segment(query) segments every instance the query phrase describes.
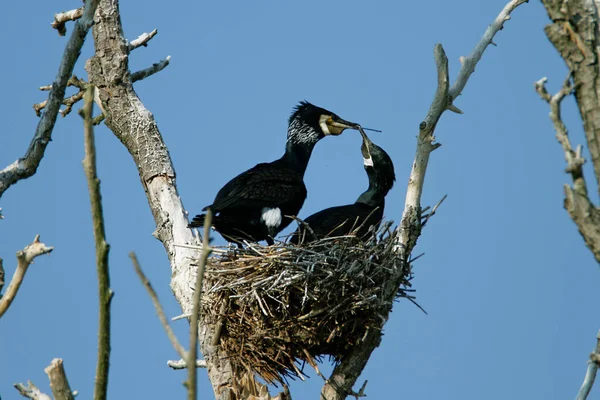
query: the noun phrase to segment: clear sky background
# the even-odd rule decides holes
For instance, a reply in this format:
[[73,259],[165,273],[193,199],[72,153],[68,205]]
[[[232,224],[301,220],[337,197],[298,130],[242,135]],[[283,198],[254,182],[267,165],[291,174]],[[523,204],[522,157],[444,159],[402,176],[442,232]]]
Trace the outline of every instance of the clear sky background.
[[[427,254],[414,265],[416,295],[427,316],[406,300],[396,304],[384,336],[358,383],[368,378],[367,398],[446,399],[573,398],[581,384],[600,323],[599,285],[600,269],[562,206],[565,160],[548,117],[549,108],[534,91],[532,83],[547,75],[552,93],[559,88],[568,70],[542,32],[548,18],[539,0],[519,7],[485,54],[456,105],[466,114],[444,113],[435,133],[443,146],[433,153],[425,182],[423,205],[433,205],[446,193],[446,201],[424,231],[415,252]],[[291,2],[121,2],[124,33],[130,40],[157,27],[159,35],[129,56],[132,70],[142,69],[170,54],[173,62],[161,73],[136,84],[137,93],[156,119],[176,166],[178,187],[185,206],[192,215],[211,202],[218,189],[232,177],[259,162],[275,160],[283,153],[288,117],[297,101],[305,99],[336,112],[343,118],[385,131],[371,136],[394,160],[398,182],[387,198],[386,217],[399,221],[418,131],[437,85],[432,47],[440,41],[448,54],[452,80],[460,67],[459,56],[468,54],[506,1],[329,1]],[[59,120],[37,175],[10,188],[0,200],[5,219],[0,222],[0,252],[9,278],[15,269],[15,253],[40,233],[43,241],[57,249],[34,263],[13,306],[0,321],[0,395],[4,400],[19,398],[11,384],[30,380],[49,393],[44,369],[54,357],[63,357],[71,385],[84,400],[92,396],[96,359],[97,297],[94,248],[87,188],[82,169],[83,134],[77,106],[72,114]],[[104,203],[113,291],[112,350],[109,390],[110,398],[183,398],[185,372],[169,370],[165,361],[177,358],[126,255],[134,249],[171,318],[181,312],[169,289],[170,268],[163,246],[151,236],[155,226],[134,164],[126,150],[104,125],[97,129],[98,160]],[[24,154],[38,121],[31,106],[47,97],[36,89],[53,81],[66,41],[49,27],[54,13],[80,6],[80,1],[33,1],[4,3],[0,34],[4,59],[0,67],[3,84],[0,99],[0,169]],[[316,146],[305,179],[310,194],[299,216],[304,217],[325,207],[353,202],[368,185],[360,154],[360,135],[351,130],[339,137],[325,139]],[[311,379],[291,384],[294,399],[316,399],[323,381],[306,367]],[[564,116],[574,144],[585,143],[574,100],[564,101]],[[76,68],[76,75],[87,78],[83,66],[92,53],[91,35]],[[212,392],[204,371],[199,371],[200,398],[211,398]],[[180,339],[187,343],[188,322],[173,322]],[[588,164],[588,185],[594,181]],[[589,186],[596,202],[596,186]]]

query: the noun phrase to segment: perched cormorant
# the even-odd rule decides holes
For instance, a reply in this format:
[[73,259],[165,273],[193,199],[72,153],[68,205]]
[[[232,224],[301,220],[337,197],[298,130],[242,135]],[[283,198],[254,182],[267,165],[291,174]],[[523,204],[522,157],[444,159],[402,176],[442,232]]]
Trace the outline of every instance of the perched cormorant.
[[303,221],[310,227],[301,226],[293,233],[290,239],[291,244],[306,243],[329,236],[340,236],[352,234],[360,238],[365,238],[371,226],[378,227],[383,217],[385,202],[385,197],[392,187],[395,180],[394,166],[388,154],[380,147],[371,142],[361,129],[361,134],[363,138],[361,149],[364,161],[364,165],[369,181],[369,188],[360,195],[354,204],[333,207],[322,210],[308,217]]
[[[213,213],[212,226],[227,240],[241,246],[242,240],[255,241],[266,240],[269,245],[273,244],[273,237],[290,224],[292,219],[285,216],[297,216],[307,196],[307,190],[303,180],[307,165],[314,147],[319,140],[328,135],[338,136],[347,128],[358,129],[359,125],[344,120],[327,110],[302,100],[290,116],[285,153],[281,158],[272,162],[259,164],[235,177],[219,190],[213,203],[202,210],[211,209]],[[195,216],[188,227],[199,227],[204,225],[205,214]]]

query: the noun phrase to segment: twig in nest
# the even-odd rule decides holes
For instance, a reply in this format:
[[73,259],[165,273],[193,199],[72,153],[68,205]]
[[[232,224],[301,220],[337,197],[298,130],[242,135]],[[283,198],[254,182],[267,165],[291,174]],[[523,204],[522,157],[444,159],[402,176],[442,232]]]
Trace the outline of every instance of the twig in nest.
[[284,217],[290,218],[294,220],[298,223],[299,228],[301,228],[302,235],[298,243],[302,244],[304,242],[307,230],[309,232],[312,238],[316,238],[317,237],[313,230],[312,229],[309,224],[308,224],[303,220],[295,216],[291,215],[287,215]]
[[[208,320],[216,321],[222,318],[225,329],[221,332],[219,344],[231,358],[231,362],[239,367],[248,368],[270,383],[285,383],[288,377],[299,377],[304,375],[294,363],[305,362],[314,366],[319,355],[328,354],[337,359],[362,340],[367,329],[380,330],[391,304],[381,299],[382,287],[399,268],[397,257],[393,251],[393,235],[389,230],[389,224],[384,222],[379,229],[388,232],[379,242],[381,230],[364,242],[353,236],[330,237],[300,246],[281,243],[269,246],[252,243],[246,248],[212,257],[207,266],[205,287],[207,292],[203,297],[202,312]],[[397,297],[408,297],[404,290],[410,286],[410,265],[402,264],[403,281]],[[218,311],[228,299],[229,303],[224,313]]]
[[[179,244],[174,244],[175,247],[187,248],[202,251],[203,248],[202,245],[198,246],[199,245]],[[212,253],[225,254],[229,253],[227,249],[213,248],[212,248]]]
[[224,316],[226,312],[229,305],[229,297],[226,296],[226,297],[221,306],[218,319],[216,325],[214,334],[212,342],[212,346],[216,346],[218,345],[224,323]]
[[319,377],[326,381],[326,380],[325,376],[321,373],[316,362],[314,360],[310,353],[305,349],[303,349],[303,353],[304,352],[306,356],[306,360],[313,368]]

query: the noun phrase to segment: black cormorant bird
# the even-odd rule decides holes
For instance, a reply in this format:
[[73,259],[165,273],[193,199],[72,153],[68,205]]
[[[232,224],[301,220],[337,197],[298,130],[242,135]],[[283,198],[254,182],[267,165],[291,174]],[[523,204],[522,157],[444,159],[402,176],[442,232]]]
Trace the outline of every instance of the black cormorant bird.
[[[285,216],[297,216],[307,196],[307,190],[303,179],[313,148],[319,140],[328,135],[338,136],[347,128],[358,129],[359,125],[342,119],[334,113],[302,100],[290,116],[285,153],[281,158],[272,162],[259,164],[235,177],[219,190],[213,203],[202,210],[210,208],[213,214],[212,225],[225,239],[241,247],[243,239],[254,242],[264,240],[270,245],[274,243],[273,237],[290,224],[292,219]],[[199,227],[204,225],[205,214],[195,216],[188,227]]]
[[354,204],[333,207],[325,209],[307,217],[304,221],[310,229],[302,225],[291,235],[290,243],[306,243],[329,236],[340,236],[352,234],[364,240],[371,226],[378,227],[383,217],[385,202],[385,197],[392,187],[395,180],[394,166],[390,157],[382,148],[372,143],[361,129],[361,134],[363,138],[361,149],[364,161],[364,165],[369,181],[369,188],[360,195]]

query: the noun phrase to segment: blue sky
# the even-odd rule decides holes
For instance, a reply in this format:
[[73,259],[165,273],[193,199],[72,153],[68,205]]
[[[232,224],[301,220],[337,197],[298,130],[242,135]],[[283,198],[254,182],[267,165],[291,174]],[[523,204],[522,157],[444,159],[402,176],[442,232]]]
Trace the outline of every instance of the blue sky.
[[[542,31],[548,19],[539,1],[518,8],[486,53],[456,104],[465,115],[445,113],[435,134],[443,146],[433,153],[426,178],[423,205],[434,204],[446,193],[446,201],[424,231],[415,252],[427,254],[414,265],[418,302],[429,312],[426,316],[409,302],[397,302],[386,329],[382,345],[374,353],[359,382],[368,379],[368,398],[454,399],[573,398],[580,386],[600,323],[597,292],[600,270],[562,206],[565,160],[548,117],[548,107],[533,90],[533,83],[543,76],[550,78],[549,91],[558,89],[567,70]],[[137,92],[158,123],[176,166],[178,189],[191,215],[212,201],[217,190],[233,176],[259,162],[274,160],[283,154],[288,114],[299,100],[306,99],[360,124],[384,130],[371,136],[394,160],[398,182],[388,196],[386,216],[399,221],[418,130],[437,85],[432,47],[441,41],[449,57],[451,78],[457,75],[459,56],[468,54],[506,1],[488,1],[370,2],[333,0],[328,2],[169,2],[121,3],[125,35],[130,40],[157,27],[160,34],[130,56],[131,70],[139,70],[171,54],[173,63],[159,74],[136,84]],[[9,277],[15,268],[14,254],[38,234],[56,251],[36,261],[12,307],[0,322],[0,397],[18,398],[12,384],[30,379],[49,393],[44,369],[54,357],[64,358],[71,385],[85,399],[92,395],[96,354],[97,303],[94,249],[86,184],[82,170],[83,140],[81,119],[74,113],[59,121],[37,175],[10,188],[0,201],[5,219],[0,222],[0,253]],[[165,360],[177,358],[126,255],[135,250],[171,318],[181,312],[169,289],[170,268],[162,245],[152,237],[153,221],[132,158],[104,125],[97,130],[98,159],[110,251],[113,297],[113,346],[109,392],[111,398],[178,398],[184,396],[184,372],[167,369]],[[34,1],[5,3],[1,30],[5,60],[0,67],[4,84],[1,99],[0,169],[23,155],[38,121],[30,105],[46,98],[37,88],[53,81],[66,41],[50,28],[53,13],[79,6],[80,2]],[[309,192],[301,217],[330,206],[353,202],[368,184],[361,162],[359,134],[351,131],[339,137],[325,139],[317,145],[305,176]],[[564,118],[575,144],[585,143],[574,100],[564,101]],[[292,383],[293,398],[315,398],[323,382],[311,371],[309,381]],[[200,398],[213,396],[204,372],[199,370]],[[84,78],[83,62],[93,54],[90,39],[75,70]],[[187,342],[188,323],[181,321],[172,324],[182,341]],[[588,182],[593,185],[592,170],[586,166]]]

